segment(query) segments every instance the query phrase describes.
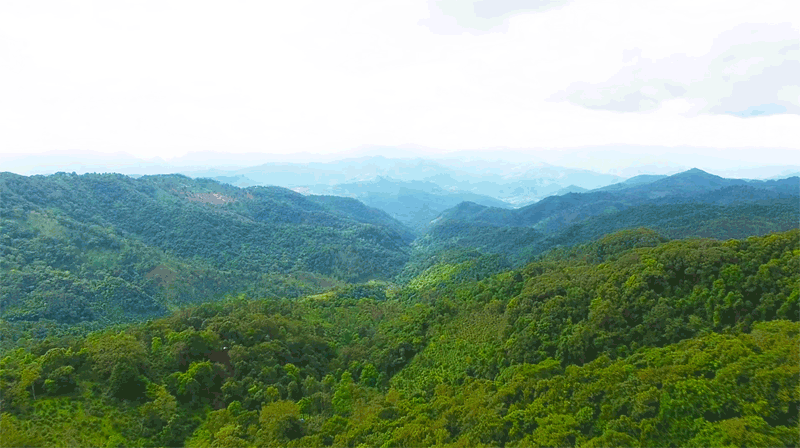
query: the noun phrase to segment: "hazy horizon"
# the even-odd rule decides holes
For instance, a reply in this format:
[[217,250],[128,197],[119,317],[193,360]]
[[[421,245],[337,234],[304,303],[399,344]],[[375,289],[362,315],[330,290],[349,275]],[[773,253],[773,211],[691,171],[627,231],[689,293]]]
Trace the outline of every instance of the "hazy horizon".
[[126,153],[138,159],[162,158],[167,163],[196,167],[206,151],[224,154],[205,157],[217,164],[243,166],[272,161],[328,160],[377,151],[408,156],[493,158],[500,150],[504,161],[537,160],[556,165],[615,173],[639,165],[658,169],[686,167],[725,171],[800,161],[800,8],[787,1],[642,2],[571,0],[410,0],[368,3],[358,1],[215,4],[207,2],[28,2],[11,0],[0,3],[0,118],[0,164],[8,170],[16,154],[28,154],[41,165],[70,152],[96,152],[97,163],[114,165],[113,154]]
[[116,172],[129,175],[139,175],[201,172],[207,170],[234,171],[266,164],[284,163],[290,164],[328,163],[377,157],[404,160],[426,160],[447,165],[480,161],[523,166],[541,164],[572,169],[584,170],[628,178],[641,174],[674,174],[694,167],[724,177],[762,179],[799,172],[800,165],[781,162],[797,160],[793,150],[741,148],[722,150],[689,147],[661,148],[612,145],[597,147],[525,150],[506,148],[483,150],[439,151],[407,145],[395,148],[371,146],[338,153],[316,154],[305,152],[285,154],[255,153],[227,153],[219,151],[192,152],[178,156],[165,158],[158,157],[144,158],[125,152],[109,153],[93,151],[52,151],[36,154],[0,154],[0,170],[23,175],[50,174],[62,171],[81,174],[89,172]]

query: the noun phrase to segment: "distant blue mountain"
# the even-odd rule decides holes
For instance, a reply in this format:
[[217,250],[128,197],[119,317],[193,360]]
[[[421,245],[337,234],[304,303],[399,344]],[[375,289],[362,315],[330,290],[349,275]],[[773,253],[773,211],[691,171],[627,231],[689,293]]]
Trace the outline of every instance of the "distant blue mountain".
[[[382,177],[401,182],[425,182],[432,183],[445,191],[460,191],[493,198],[517,207],[527,205],[552,195],[568,187],[586,189],[593,189],[623,181],[623,177],[583,170],[554,166],[543,163],[516,163],[479,160],[475,161],[408,159],[393,159],[377,156],[350,159],[324,163],[320,162],[296,163],[271,163],[245,168],[227,171],[215,169],[182,173],[194,177],[206,177],[239,186],[250,185],[275,185],[302,191],[319,191],[320,186],[333,187],[367,181]],[[421,183],[406,188],[429,188]]]
[[242,188],[259,185],[259,183],[245,176],[241,175],[237,175],[233,176],[215,176],[210,178],[219,182]]
[[559,195],[564,195],[570,193],[582,193],[590,190],[583,188],[574,185],[570,185],[568,186],[563,188],[559,190],[554,194]]
[[795,171],[788,173],[774,176],[769,178],[769,180],[776,180],[785,179],[793,177],[800,177],[800,171]]
[[486,206],[506,209],[512,207],[503,201],[487,196],[465,191],[451,190],[445,190],[433,182],[423,181],[401,181],[380,176],[369,181],[355,182],[331,186],[319,185],[306,187],[301,190],[307,194],[340,196],[354,198],[369,206],[382,210],[394,218],[413,229],[421,230],[433,219],[443,211],[465,201],[471,201]]
[[610,191],[626,189],[636,185],[645,184],[651,183],[664,178],[669,177],[666,175],[637,175],[622,182],[606,186],[596,189],[602,191]]

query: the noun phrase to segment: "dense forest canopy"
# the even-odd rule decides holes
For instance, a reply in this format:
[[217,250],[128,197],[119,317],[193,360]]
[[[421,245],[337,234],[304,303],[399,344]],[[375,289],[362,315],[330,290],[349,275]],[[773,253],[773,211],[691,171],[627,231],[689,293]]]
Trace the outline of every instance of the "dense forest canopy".
[[237,297],[184,309],[165,318],[89,335],[51,337],[8,352],[0,363],[4,445],[15,446],[553,446],[797,446],[798,440],[799,369],[798,276],[800,269],[800,230],[727,241],[699,239],[667,241],[654,232],[643,229],[616,233],[586,245],[554,251],[532,263],[478,280],[458,274],[475,266],[464,262],[427,271],[401,288],[389,289],[380,284],[344,287],[299,299]]
[[552,197],[518,210],[494,209],[466,201],[443,213],[422,229],[411,230],[385,213],[348,197],[304,195],[279,187],[238,188],[206,179],[193,179],[179,175],[144,176],[136,179],[116,174],[30,176],[0,173],[0,270],[0,316],[2,320],[0,347],[12,347],[20,336],[40,337],[63,332],[77,333],[163,316],[182,307],[243,293],[255,297],[300,297],[350,283],[374,281],[403,285],[413,278],[432,278],[455,265],[470,265],[456,277],[475,279],[523,265],[552,249],[586,243],[622,229],[647,227],[668,238],[709,237],[721,240],[795,229],[800,211],[800,184],[797,178],[769,181],[728,180],[695,169],[674,176],[635,178],[614,188]]
[[722,178],[694,169],[668,177],[651,176],[642,181],[617,184],[612,188],[603,188],[583,193],[551,196],[531,205],[512,210],[492,207],[466,202],[442,213],[415,243],[416,259],[422,254],[430,258],[455,247],[476,249],[484,253],[500,254],[515,266],[525,264],[536,256],[554,248],[586,243],[619,230],[643,227],[651,228],[667,238],[690,238],[699,237],[721,239],[742,238],[796,228],[800,214],[800,177],[767,181],[749,181]]
[[238,187],[176,175],[131,177],[111,174],[32,176],[0,173],[0,424],[3,446],[526,446],[798,446],[800,392],[800,185],[797,178],[759,183],[729,180],[693,170],[675,176],[651,178],[593,192],[568,193],[511,211],[462,202],[422,228],[409,229],[386,213],[350,198],[302,195],[279,187]]
[[255,187],[245,190],[206,180],[193,180],[184,176],[147,176],[137,179],[111,174],[34,176],[25,177],[3,172],[0,176],[0,224],[3,230],[0,240],[0,305],[3,319],[22,329],[33,329],[46,335],[54,325],[97,329],[112,324],[152,318],[191,303],[200,303],[232,293],[256,293],[262,297],[296,297],[324,290],[346,282],[391,279],[407,261],[412,233],[392,218],[353,199],[320,196],[307,197],[279,187]]

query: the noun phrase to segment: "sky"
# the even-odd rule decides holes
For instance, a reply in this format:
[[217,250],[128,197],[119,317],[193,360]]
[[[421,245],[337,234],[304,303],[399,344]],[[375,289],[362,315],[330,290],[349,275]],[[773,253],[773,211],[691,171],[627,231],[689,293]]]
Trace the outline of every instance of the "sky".
[[[288,158],[328,157],[377,148],[444,154],[454,151],[533,153],[589,167],[629,160],[662,161],[671,153],[675,163],[690,165],[693,158],[721,158],[744,165],[800,164],[800,1],[525,0],[247,1],[4,1],[0,2],[0,162],[21,154],[128,154],[134,157],[179,160],[197,152],[224,154],[262,154]],[[610,154],[629,154],[609,163]],[[570,154],[586,155],[579,164]]]

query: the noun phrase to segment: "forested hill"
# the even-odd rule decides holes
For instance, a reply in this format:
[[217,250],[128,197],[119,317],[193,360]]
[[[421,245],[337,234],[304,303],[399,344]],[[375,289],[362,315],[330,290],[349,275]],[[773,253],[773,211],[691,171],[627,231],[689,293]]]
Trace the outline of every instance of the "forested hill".
[[800,177],[772,181],[747,181],[721,178],[695,169],[679,174],[612,190],[571,193],[561,196],[552,196],[532,205],[514,210],[487,207],[467,202],[445,212],[432,222],[426,233],[416,241],[417,252],[425,253],[428,258],[455,247],[505,255],[513,262],[523,262],[554,247],[585,243],[621,229],[643,227],[652,229],[669,238],[706,237],[719,239],[740,238],[796,228],[800,211]]
[[205,301],[228,293],[250,291],[262,296],[296,296],[318,291],[337,283],[393,278],[409,258],[409,245],[414,235],[398,221],[353,199],[306,196],[278,187],[255,187],[244,189],[178,175],[147,176],[136,179],[114,174],[23,176],[0,172],[0,254],[2,318],[13,321],[98,322],[105,324],[122,321],[133,316],[155,316],[183,303]]
[[52,338],[28,343],[0,359],[0,428],[4,446],[132,446],[323,447],[327,446],[658,447],[797,447],[800,399],[800,287],[800,231],[793,231],[724,242],[704,239],[665,242],[650,230],[624,231],[569,250],[556,251],[534,263],[478,281],[456,275],[465,266],[449,266],[411,281],[406,288],[390,291],[378,287],[342,289],[301,299],[248,300],[244,297],[183,310],[164,319],[81,337]]
[[800,178],[795,177],[786,179],[766,181],[749,181],[722,178],[697,169],[688,171],[646,183],[637,183],[611,190],[606,189],[548,197],[534,204],[514,210],[509,210],[469,203],[464,203],[443,213],[437,222],[455,220],[504,227],[533,227],[548,232],[558,231],[568,225],[599,214],[611,213],[642,204],[664,205],[680,203],[717,204],[728,204],[732,202],[760,202],[800,197]]
[[[363,276],[392,276],[392,266],[382,261],[388,259],[396,263],[402,259],[407,244],[414,237],[404,226],[384,213],[345,198],[307,197],[281,187],[255,187],[241,189],[202,179],[192,179],[179,175],[147,176],[136,179],[121,175],[105,174],[35,176],[25,177],[3,172],[1,179],[4,216],[19,219],[25,214],[51,212],[86,224],[112,227],[114,231],[182,257],[200,257],[221,267],[233,264],[268,272],[275,271],[285,272],[298,268],[314,272],[352,278]],[[357,254],[364,260],[358,265],[350,265],[343,259]],[[335,259],[338,254],[342,262],[331,264],[327,259]]]
[[600,191],[609,191],[625,189],[638,184],[645,184],[650,183],[663,178],[668,177],[667,175],[652,175],[644,174],[642,175],[638,175],[628,179],[622,182],[609,185],[595,189],[595,190]]

